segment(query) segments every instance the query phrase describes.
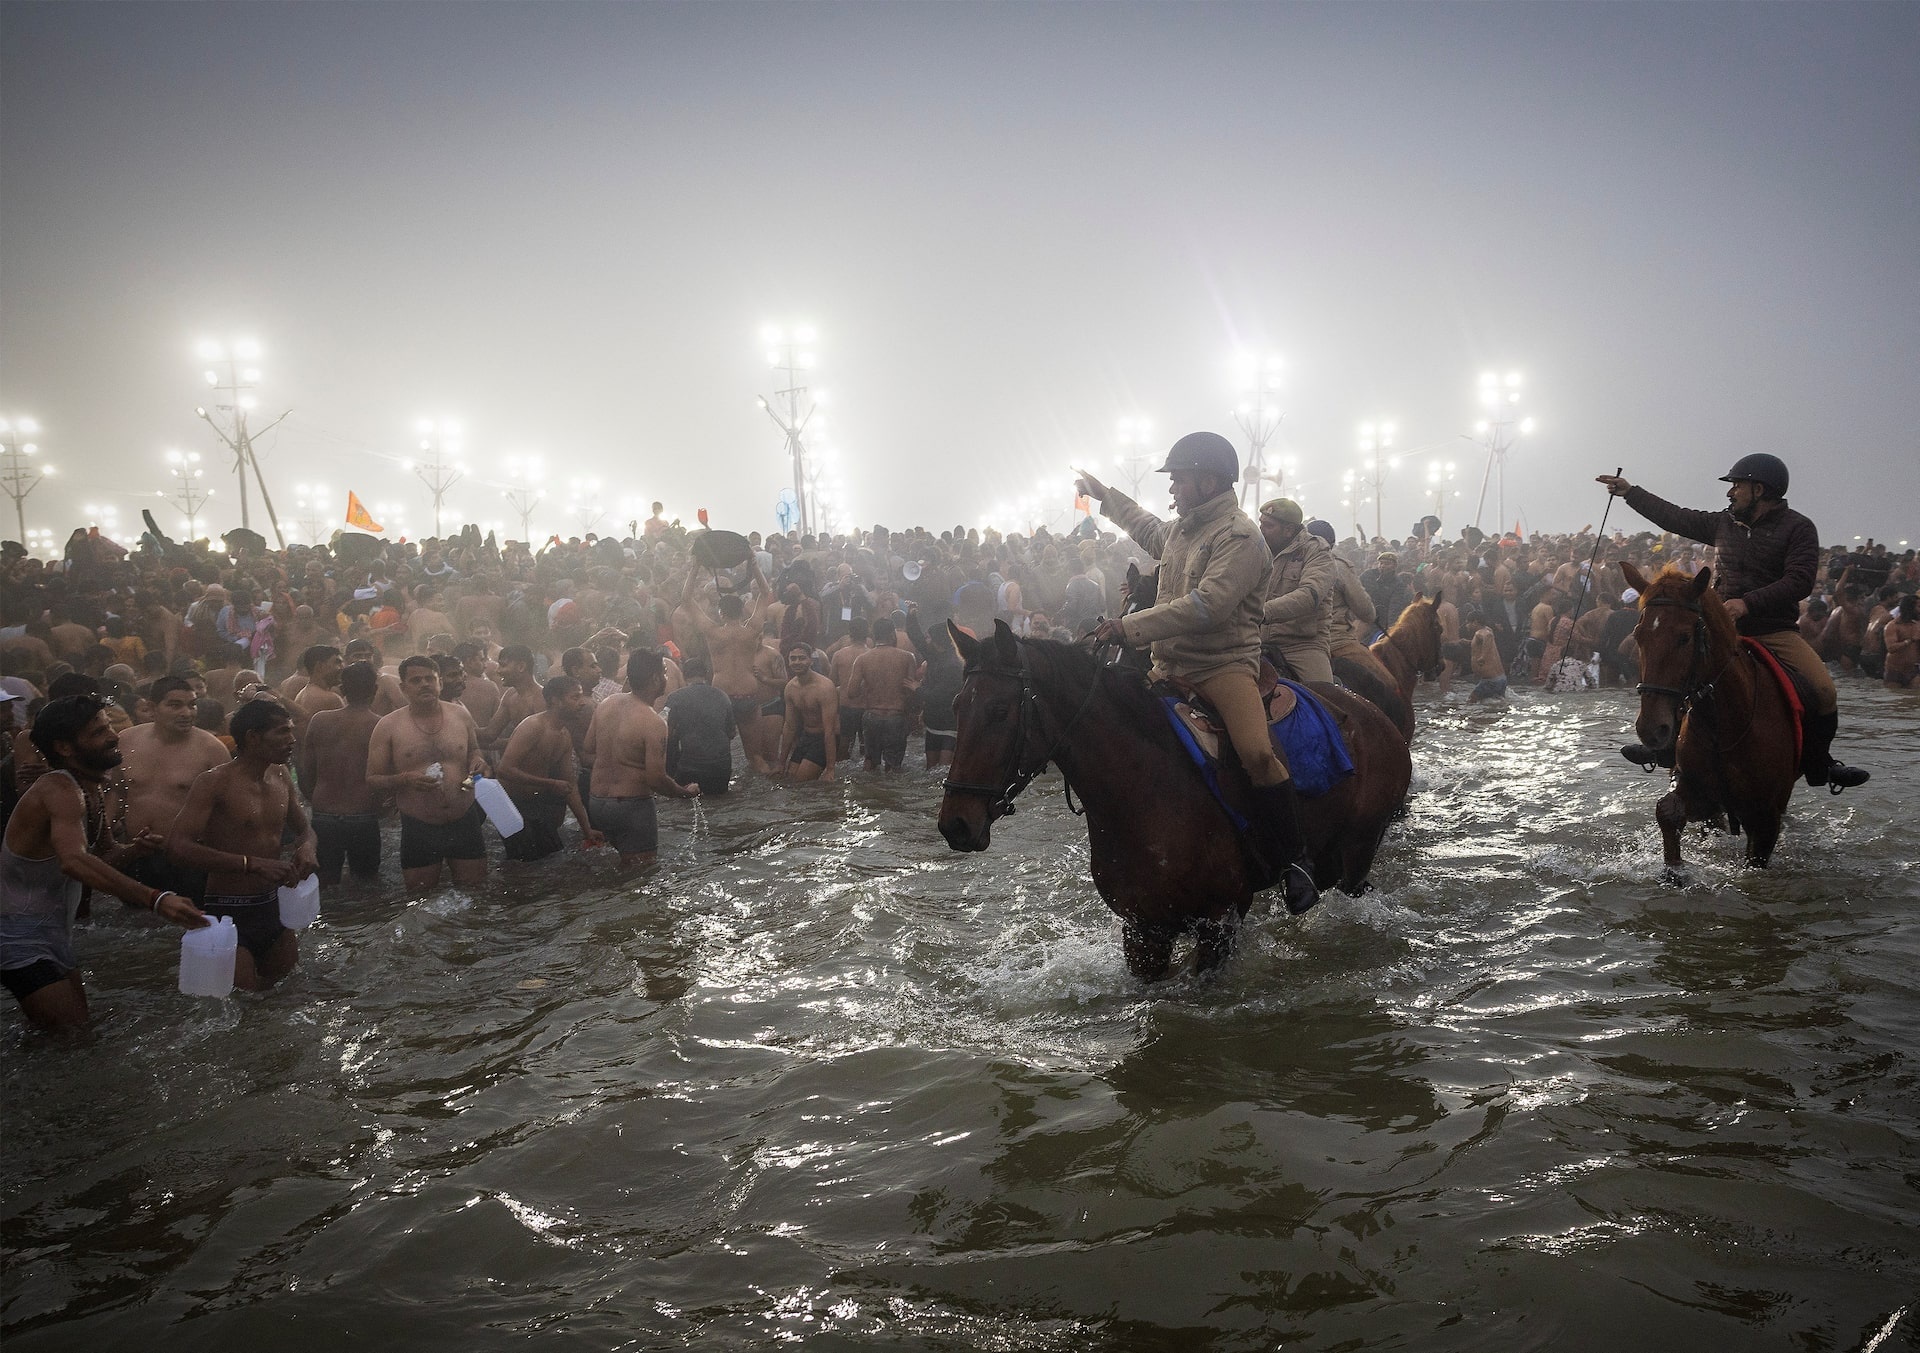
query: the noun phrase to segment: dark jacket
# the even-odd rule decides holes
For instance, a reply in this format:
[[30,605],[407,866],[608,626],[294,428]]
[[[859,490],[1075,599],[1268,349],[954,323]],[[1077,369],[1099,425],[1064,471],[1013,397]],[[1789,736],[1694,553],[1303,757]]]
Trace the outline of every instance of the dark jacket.
[[1678,507],[1636,486],[1623,495],[1629,506],[1665,530],[1716,548],[1713,587],[1724,600],[1741,599],[1748,611],[1737,623],[1740,634],[1757,636],[1797,628],[1800,601],[1809,596],[1815,586],[1819,554],[1817,527],[1782,501],[1752,525],[1737,520],[1728,509],[1711,512]]

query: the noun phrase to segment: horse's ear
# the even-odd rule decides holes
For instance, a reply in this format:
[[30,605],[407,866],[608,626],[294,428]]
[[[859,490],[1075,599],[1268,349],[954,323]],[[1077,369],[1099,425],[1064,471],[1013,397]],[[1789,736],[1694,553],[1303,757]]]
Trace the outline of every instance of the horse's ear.
[[1703,595],[1711,583],[1711,567],[1703,567],[1693,580],[1691,588],[1691,595],[1696,599]]
[[974,638],[949,620],[946,625],[951,638],[964,663],[970,665],[974,663],[979,649],[979,641]]
[[1621,571],[1628,585],[1638,592],[1644,595],[1648,589],[1648,581],[1642,573],[1629,561],[1622,560],[1620,564]]
[[1130,587],[1137,587],[1141,577],[1137,562],[1129,560],[1126,577]]
[[1433,599],[1433,602],[1436,607],[1442,603],[1443,597],[1443,589],[1436,589]]
[[1017,640],[1011,629],[1004,621],[996,620],[993,642],[999,656],[1009,665],[1018,665],[1019,659]]

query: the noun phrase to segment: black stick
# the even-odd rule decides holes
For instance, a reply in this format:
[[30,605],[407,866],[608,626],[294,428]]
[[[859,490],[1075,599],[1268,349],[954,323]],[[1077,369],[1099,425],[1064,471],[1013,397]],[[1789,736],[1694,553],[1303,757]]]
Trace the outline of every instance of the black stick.
[[[1613,499],[1617,496],[1609,490],[1608,499],[1598,533],[1595,547],[1589,562],[1589,568],[1582,594],[1576,595],[1576,604],[1572,621],[1577,624],[1582,604],[1585,598],[1584,593],[1593,591],[1595,587],[1593,576],[1594,568],[1597,556],[1604,542],[1604,530]],[[1622,476],[1624,466],[1616,468],[1616,479]]]

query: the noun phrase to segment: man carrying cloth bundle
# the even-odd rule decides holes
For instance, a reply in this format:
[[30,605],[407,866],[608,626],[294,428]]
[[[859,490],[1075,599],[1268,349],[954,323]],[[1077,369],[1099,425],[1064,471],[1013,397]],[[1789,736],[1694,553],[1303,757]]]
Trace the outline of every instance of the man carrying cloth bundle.
[[1102,511],[1161,563],[1157,605],[1118,619],[1105,619],[1094,632],[1096,642],[1121,642],[1150,649],[1155,679],[1180,678],[1194,686],[1218,712],[1251,783],[1259,817],[1257,845],[1279,877],[1290,912],[1303,913],[1319,900],[1308,869],[1301,866],[1305,853],[1290,775],[1274,751],[1258,684],[1262,615],[1271,569],[1271,554],[1261,532],[1237,505],[1232,488],[1239,478],[1238,454],[1224,436],[1198,431],[1176,441],[1159,472],[1169,474],[1177,519],[1168,524],[1086,472],[1078,472],[1078,492],[1102,502]]

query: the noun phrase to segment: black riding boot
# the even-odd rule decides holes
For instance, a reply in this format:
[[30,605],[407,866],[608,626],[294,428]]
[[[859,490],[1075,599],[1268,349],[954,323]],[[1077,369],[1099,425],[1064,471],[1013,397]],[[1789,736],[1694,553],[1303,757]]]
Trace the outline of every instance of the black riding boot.
[[1296,789],[1290,779],[1277,785],[1255,788],[1253,792],[1263,819],[1261,835],[1265,844],[1269,863],[1280,871],[1278,880],[1289,912],[1298,915],[1310,910],[1320,899],[1305,860],[1305,846],[1298,822]]
[[1809,714],[1806,718],[1806,739],[1802,768],[1809,786],[1829,785],[1836,794],[1842,789],[1856,787],[1867,782],[1870,777],[1869,772],[1834,761],[1830,753],[1831,744],[1837,732],[1838,719],[1837,714]]

